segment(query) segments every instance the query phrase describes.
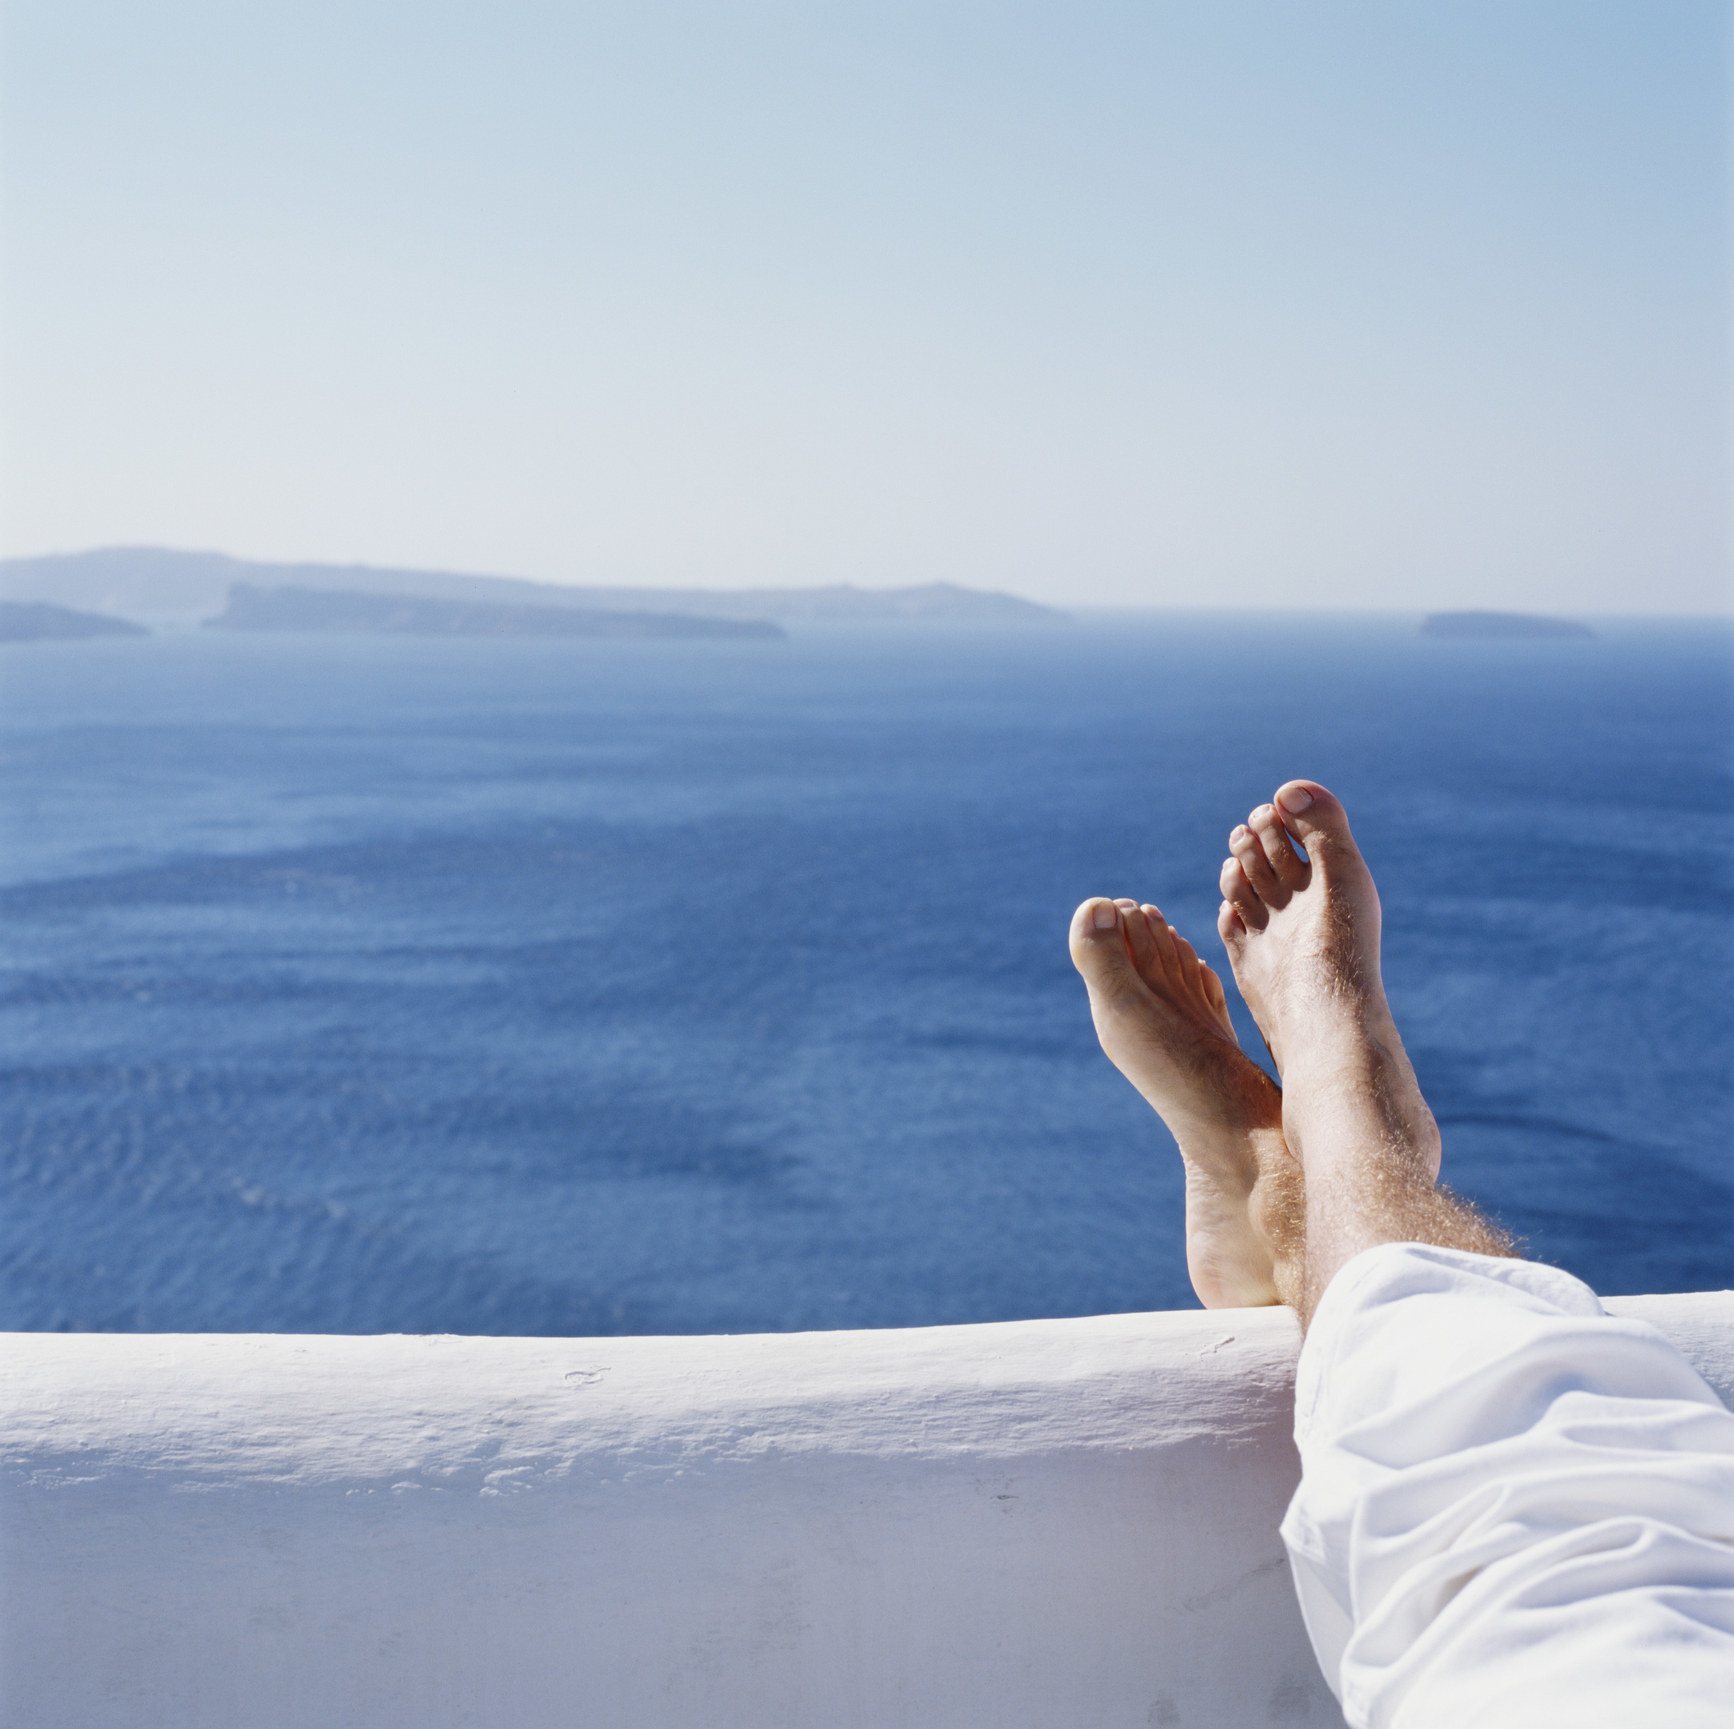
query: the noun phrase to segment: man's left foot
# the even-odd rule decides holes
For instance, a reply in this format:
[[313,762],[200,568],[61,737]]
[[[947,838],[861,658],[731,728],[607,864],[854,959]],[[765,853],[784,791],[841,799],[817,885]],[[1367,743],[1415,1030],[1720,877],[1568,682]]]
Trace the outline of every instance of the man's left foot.
[[1206,1307],[1260,1306],[1286,1301],[1291,1266],[1290,1239],[1300,1217],[1300,1168],[1283,1141],[1281,1090],[1238,1046],[1219,979],[1153,906],[1095,898],[1078,907],[1069,933],[1072,958],[1086,983],[1097,1033],[1106,1054],[1155,1109],[1176,1139],[1185,1166],[1187,1264],[1195,1290]]

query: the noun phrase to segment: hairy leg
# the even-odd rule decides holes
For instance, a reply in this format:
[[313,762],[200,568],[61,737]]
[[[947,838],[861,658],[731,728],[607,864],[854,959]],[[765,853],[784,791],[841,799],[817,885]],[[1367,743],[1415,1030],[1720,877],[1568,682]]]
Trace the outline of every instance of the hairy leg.
[[[1365,1249],[1391,1241],[1421,1241],[1500,1256],[1516,1253],[1508,1236],[1473,1208],[1437,1185],[1440,1140],[1390,1013],[1380,976],[1378,896],[1338,800],[1315,783],[1295,781],[1235,832],[1223,871],[1219,926],[1237,981],[1282,1070],[1284,1138],[1305,1172],[1305,1232],[1296,1302],[1305,1323],[1337,1270]],[[1290,834],[1306,849],[1303,860],[1291,843]]]

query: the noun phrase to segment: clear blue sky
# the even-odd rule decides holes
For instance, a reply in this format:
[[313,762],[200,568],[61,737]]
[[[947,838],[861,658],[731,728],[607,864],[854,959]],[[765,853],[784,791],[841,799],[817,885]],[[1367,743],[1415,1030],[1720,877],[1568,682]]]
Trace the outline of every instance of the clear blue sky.
[[614,4],[9,0],[5,9],[0,327],[0,541],[8,554],[132,542],[628,583],[971,582],[1064,602],[1720,610],[1730,598],[1729,8],[1694,0],[1122,4]]

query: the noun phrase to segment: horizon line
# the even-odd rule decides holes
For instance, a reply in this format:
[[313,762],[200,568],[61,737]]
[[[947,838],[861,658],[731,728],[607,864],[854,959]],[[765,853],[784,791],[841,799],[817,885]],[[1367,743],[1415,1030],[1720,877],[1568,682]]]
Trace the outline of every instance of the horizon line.
[[[1148,600],[1144,601],[1057,601],[1040,599],[1009,587],[984,588],[942,577],[916,582],[874,584],[843,580],[813,582],[613,581],[516,575],[490,570],[327,557],[264,557],[210,548],[132,541],[39,552],[0,553],[0,567],[115,553],[147,553],[221,560],[239,565],[319,568],[457,577],[520,583],[556,589],[670,593],[793,593],[840,589],[866,593],[896,593],[914,589],[948,587],[966,592],[1006,595],[1056,612],[1117,613],[1171,612],[1255,614],[1420,615],[1457,612],[1483,612],[1554,617],[1568,614],[1531,606],[1358,602],[1296,602]],[[1724,605],[1707,609],[1652,609],[1600,606],[1569,609],[1569,615],[1609,619],[1631,618],[1734,619],[1733,588]]]

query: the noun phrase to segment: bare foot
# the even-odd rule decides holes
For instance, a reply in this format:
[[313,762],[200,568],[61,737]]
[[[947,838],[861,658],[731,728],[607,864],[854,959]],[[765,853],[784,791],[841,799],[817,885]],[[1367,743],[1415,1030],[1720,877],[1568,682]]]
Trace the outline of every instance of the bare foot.
[[1286,1270],[1285,1286],[1305,1328],[1332,1279],[1355,1256],[1382,1243],[1425,1242],[1498,1257],[1517,1254],[1515,1243],[1496,1223],[1437,1184],[1440,1138],[1392,1019],[1380,977],[1380,911],[1377,893],[1339,802],[1317,783],[1292,780],[1230,836],[1232,857],[1223,866],[1219,926],[1236,978],[1282,1070],[1283,1138],[1304,1171],[1304,1226],[1298,1251],[1299,1277]]
[[[1232,832],[1220,884],[1224,899],[1218,924],[1236,979],[1287,1084],[1291,1063],[1303,1055],[1311,1063],[1359,1059],[1370,1053],[1408,1149],[1434,1181],[1439,1174],[1441,1138],[1399,1036],[1383,989],[1380,965],[1381,908],[1374,882],[1356,846],[1341,803],[1315,782],[1290,781]],[[1292,1134],[1290,1143],[1304,1162],[1307,1154]],[[1291,832],[1305,847],[1305,857],[1292,844]]]
[[1080,905],[1070,927],[1071,956],[1086,984],[1094,1022],[1105,1053],[1162,1117],[1179,1146],[1185,1168],[1187,1265],[1195,1290],[1206,1307],[1257,1306],[1292,1300],[1288,1287],[1300,1275],[1293,1251],[1301,1223],[1300,1169],[1283,1142],[1281,1092],[1241,1050],[1232,1029],[1219,979],[1152,906],[1094,898]]

